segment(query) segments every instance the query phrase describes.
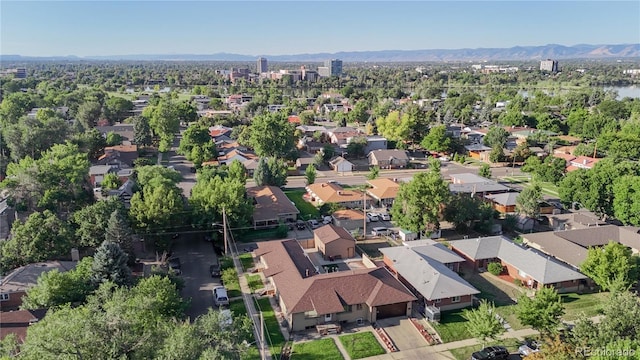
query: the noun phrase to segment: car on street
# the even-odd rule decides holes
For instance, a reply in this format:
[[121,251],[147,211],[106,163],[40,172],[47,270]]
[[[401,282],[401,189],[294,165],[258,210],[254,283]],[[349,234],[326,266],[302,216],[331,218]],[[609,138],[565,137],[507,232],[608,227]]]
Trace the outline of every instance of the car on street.
[[331,224],[333,219],[332,218],[331,216],[324,216],[323,219],[323,224],[328,225],[326,224]]
[[379,221],[378,215],[373,213],[367,213],[367,218],[368,218],[370,222],[375,222]]
[[381,212],[380,217],[383,221],[390,221],[391,219],[391,218],[390,214],[386,213],[382,213]]
[[531,354],[539,352],[540,350],[538,343],[534,340],[529,339],[525,339],[524,343],[518,349],[518,353],[522,355],[523,356],[527,356]]
[[373,236],[379,236],[388,235],[389,233],[389,229],[385,227],[374,227],[371,232]]
[[471,360],[507,360],[509,356],[509,352],[505,347],[501,346],[491,346],[483,348],[483,349],[472,354]]
[[209,271],[212,277],[220,277],[221,275],[221,270],[220,265],[213,264],[209,266]]
[[167,264],[169,268],[170,269],[175,273],[179,275],[181,274],[181,263],[180,258],[176,257],[172,258],[170,258],[167,260]]
[[316,228],[320,227],[320,223],[317,220],[313,219],[311,220],[309,220],[309,224],[312,229],[316,229]]
[[223,286],[218,286],[213,289],[214,304],[217,306],[229,305],[229,299],[228,297],[226,288]]

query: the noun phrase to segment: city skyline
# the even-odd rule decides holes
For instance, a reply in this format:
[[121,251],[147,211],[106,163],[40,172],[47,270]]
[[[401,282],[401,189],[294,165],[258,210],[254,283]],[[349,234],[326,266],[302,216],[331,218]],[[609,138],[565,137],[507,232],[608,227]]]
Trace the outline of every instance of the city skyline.
[[71,1],[67,2],[3,1],[0,16],[0,55],[14,54],[26,56],[99,56],[141,54],[197,54],[234,53],[258,57],[291,54],[356,51],[486,48],[501,48],[555,44],[570,46],[580,44],[640,44],[640,1],[607,2],[593,1],[571,2],[521,1],[457,1],[447,2],[425,1],[393,2],[371,1],[233,2],[211,1],[187,2],[124,2],[120,1],[100,2]]

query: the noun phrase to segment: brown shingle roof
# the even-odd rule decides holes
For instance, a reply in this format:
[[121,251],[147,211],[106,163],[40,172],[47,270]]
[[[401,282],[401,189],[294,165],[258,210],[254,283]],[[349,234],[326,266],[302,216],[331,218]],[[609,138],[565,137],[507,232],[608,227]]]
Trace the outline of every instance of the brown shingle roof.
[[260,187],[247,188],[247,196],[255,199],[256,204],[254,206],[253,217],[254,221],[261,221],[277,219],[279,215],[286,214],[298,214],[299,212],[297,208],[279,188],[274,186],[260,186]]
[[[359,201],[363,201],[364,195],[362,192],[355,190],[345,190],[339,184],[319,183],[308,185],[307,190],[312,193],[323,202],[327,203],[331,202],[335,203]],[[368,196],[367,202],[373,200]]]
[[337,226],[332,224],[328,224],[314,230],[314,237],[320,241],[325,244],[338,240],[346,240],[350,241],[355,242],[355,239],[342,227]]
[[376,198],[380,200],[385,199],[394,199],[397,195],[400,186],[401,185],[391,179],[385,178],[379,178],[381,179],[368,180],[367,183],[374,187],[366,190],[367,192]]
[[[281,240],[259,243],[255,254],[263,259],[266,264],[264,275],[272,278],[284,303],[288,313],[296,313],[314,311],[319,315],[340,312],[344,311],[344,306],[366,303],[370,306],[377,306],[412,301],[416,299],[405,286],[390,274],[385,268],[361,269],[323,274],[315,274],[315,269],[296,240]],[[309,276],[306,276],[306,269],[310,269]]]
[[364,214],[362,211],[358,211],[351,209],[345,209],[343,210],[339,210],[333,213],[332,215],[334,219],[341,220],[364,220]]
[[48,309],[38,309],[36,310],[23,310],[6,312],[2,312],[2,316],[0,316],[0,340],[5,338],[8,334],[16,334],[17,338],[20,343],[24,342],[27,332],[28,327],[32,324],[44,318]]

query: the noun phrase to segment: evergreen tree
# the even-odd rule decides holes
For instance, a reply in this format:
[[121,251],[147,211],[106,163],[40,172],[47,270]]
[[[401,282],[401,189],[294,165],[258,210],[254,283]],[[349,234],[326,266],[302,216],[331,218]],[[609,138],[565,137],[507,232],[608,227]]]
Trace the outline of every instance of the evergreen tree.
[[96,251],[92,268],[91,279],[95,286],[110,281],[120,286],[129,284],[131,281],[131,271],[127,265],[128,256],[120,247],[118,244],[105,241]]
[[129,265],[135,260],[133,245],[133,236],[132,231],[125,216],[118,210],[112,212],[108,221],[105,233],[105,241],[118,244],[122,250],[126,252],[128,256]]

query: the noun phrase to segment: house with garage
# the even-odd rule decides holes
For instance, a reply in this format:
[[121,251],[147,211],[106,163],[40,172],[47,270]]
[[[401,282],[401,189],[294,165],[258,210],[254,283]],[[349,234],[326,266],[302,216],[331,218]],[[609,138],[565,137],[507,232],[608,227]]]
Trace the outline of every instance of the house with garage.
[[333,183],[314,183],[306,187],[309,199],[315,206],[320,206],[326,203],[335,203],[346,208],[352,209],[355,208],[364,208],[365,197],[367,204],[371,204],[373,200],[372,198],[359,190],[343,189],[339,184]]
[[443,311],[468,307],[472,305],[474,296],[480,292],[458,275],[459,266],[466,260],[445,246],[432,240],[427,239],[413,241],[402,246],[381,248],[380,251],[384,256],[383,260],[386,267],[418,297],[420,308],[429,307],[435,307]]
[[415,296],[384,267],[363,268],[322,274],[314,265],[296,240],[276,240],[278,241],[260,242],[254,253],[258,260],[258,267],[263,273],[274,293],[276,301],[280,307],[289,331],[301,331],[321,325],[329,324],[373,322],[383,318],[410,315]]
[[468,153],[471,158],[485,162],[490,162],[489,157],[491,151],[491,147],[486,146],[480,143],[474,143],[476,144],[465,145],[465,149]]
[[305,152],[301,152],[299,157],[296,161],[295,166],[297,171],[302,175],[304,174],[308,166],[312,165],[310,164],[315,164],[315,157],[309,153]]
[[341,156],[339,156],[329,161],[330,166],[335,172],[339,173],[352,172],[353,170],[354,164],[347,160]]
[[364,135],[357,129],[352,127],[336,127],[338,128],[328,129],[326,131],[330,139],[331,143],[338,145],[345,145],[348,143],[348,139]]
[[378,166],[381,168],[391,169],[392,168],[405,168],[409,163],[409,158],[406,151],[397,149],[383,150],[379,149],[379,150],[372,151],[368,154],[369,164],[371,166]]
[[500,263],[503,267],[503,274],[514,280],[519,280],[524,285],[531,289],[538,289],[542,287],[554,287],[559,293],[574,292],[584,289],[587,284],[587,277],[569,266],[534,249],[524,247],[514,243],[504,236],[493,236],[489,237],[459,240],[455,240],[448,242],[452,250],[464,258],[467,264],[477,270],[487,269],[489,264],[495,262]]
[[508,193],[491,194],[485,195],[483,198],[490,202],[493,208],[494,209],[503,214],[510,214],[516,212],[516,200],[519,194],[515,192],[506,192]]
[[469,173],[462,173],[460,174],[451,174],[450,177],[451,183],[449,184],[449,188],[452,193],[463,193],[476,194],[480,196],[485,196],[489,194],[505,193],[510,191],[510,188],[490,179],[485,178],[475,174]]
[[356,255],[355,248],[356,242],[352,235],[343,228],[333,224],[329,224],[313,230],[314,238],[314,244],[315,248],[322,256],[326,260],[343,259],[352,258]]
[[367,184],[372,186],[366,190],[369,195],[376,200],[378,206],[383,206],[388,207],[392,205],[396,197],[400,187],[400,183],[397,179],[381,178],[377,178],[379,179],[368,180]]
[[292,223],[296,221],[299,211],[297,208],[284,193],[281,189],[275,186],[260,186],[247,188],[247,197],[253,201],[254,206],[252,219],[254,229],[273,227],[277,227],[280,223]]
[[109,165],[114,166],[118,168],[130,168],[134,167],[135,163],[139,156],[138,153],[137,145],[116,145],[118,146],[104,147],[104,154],[99,157],[95,165]]
[[[332,214],[332,223],[340,227],[344,228],[348,231],[354,231],[358,229],[363,229],[364,225],[365,217],[364,212],[360,210],[347,209],[344,209],[336,211]],[[362,233],[362,231],[359,232]]]
[[[595,225],[595,223],[581,225],[585,227],[556,231],[552,231],[527,234],[522,234],[523,242],[527,245],[548,255],[556,258],[578,269],[584,261],[586,261],[589,247],[598,248],[605,246],[610,242],[616,242],[622,244],[631,249],[633,253],[640,254],[640,227],[608,225]],[[584,222],[589,221],[585,215]]]
[[0,311],[4,312],[18,309],[22,304],[22,297],[26,295],[27,290],[31,288],[37,284],[37,280],[41,274],[51,271],[56,270],[60,272],[65,272],[74,269],[76,265],[76,261],[48,261],[50,262],[33,263],[18,268],[12,271],[0,281]]

